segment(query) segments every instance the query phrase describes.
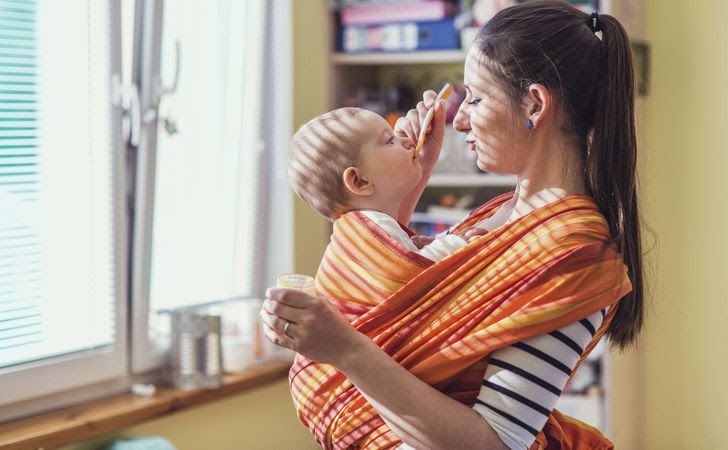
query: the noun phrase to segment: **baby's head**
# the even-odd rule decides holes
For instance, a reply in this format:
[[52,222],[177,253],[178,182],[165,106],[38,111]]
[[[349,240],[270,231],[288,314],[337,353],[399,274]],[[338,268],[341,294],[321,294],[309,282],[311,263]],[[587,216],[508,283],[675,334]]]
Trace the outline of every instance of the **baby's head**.
[[358,108],[340,108],[317,117],[302,126],[294,135],[292,148],[289,158],[289,174],[293,188],[300,197],[319,213],[331,220],[349,210],[363,208],[384,209],[396,202],[413,189],[421,177],[421,165],[412,163],[412,153],[415,147],[405,138],[395,137],[392,129],[382,117],[370,111]]

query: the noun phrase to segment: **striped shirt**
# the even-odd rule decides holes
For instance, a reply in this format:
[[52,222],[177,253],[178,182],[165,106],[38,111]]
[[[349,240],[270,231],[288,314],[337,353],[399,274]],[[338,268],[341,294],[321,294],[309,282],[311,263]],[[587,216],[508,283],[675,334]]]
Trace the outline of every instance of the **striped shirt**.
[[492,353],[479,394],[473,409],[485,418],[509,449],[526,449],[534,442],[535,437],[545,424],[572,372],[587,346],[602,323],[606,314],[605,309],[584,319],[549,333],[519,342]]

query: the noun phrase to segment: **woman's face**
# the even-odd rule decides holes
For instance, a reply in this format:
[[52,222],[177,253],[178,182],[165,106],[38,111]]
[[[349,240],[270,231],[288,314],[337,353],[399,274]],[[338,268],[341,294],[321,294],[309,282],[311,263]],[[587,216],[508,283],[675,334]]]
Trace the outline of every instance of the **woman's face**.
[[[488,172],[508,174],[519,174],[523,170],[528,152],[525,143],[528,130],[525,125],[526,116],[514,110],[505,92],[490,73],[480,61],[481,53],[473,46],[467,54],[464,72],[464,85],[467,94],[453,122],[453,126],[459,131],[467,133],[466,138],[470,150],[477,153],[477,164],[480,169]],[[522,121],[519,115],[523,115]]]

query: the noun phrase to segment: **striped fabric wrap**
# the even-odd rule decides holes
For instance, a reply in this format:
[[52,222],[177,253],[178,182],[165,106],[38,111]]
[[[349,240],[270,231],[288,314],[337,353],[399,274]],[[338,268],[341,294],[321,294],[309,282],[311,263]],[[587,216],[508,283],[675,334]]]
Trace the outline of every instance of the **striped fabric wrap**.
[[[434,262],[406,249],[358,212],[348,212],[335,221],[333,234],[315,279],[317,294],[329,298],[360,332],[371,338],[392,358],[428,384],[470,407],[475,403],[490,352],[563,327],[614,304],[632,289],[622,257],[609,242],[608,225],[591,197],[571,195],[547,205],[490,232],[443,260]],[[393,448],[401,443],[370,404],[343,374],[330,365],[315,363],[298,355],[289,375],[289,385],[300,421],[311,430],[320,446],[327,449],[365,448],[370,449]],[[596,430],[554,410],[532,448],[609,448],[612,444]],[[514,195],[510,193],[497,197],[471,214],[459,227],[473,226],[493,213]],[[612,308],[581,359],[591,351],[605,331],[616,308]]]

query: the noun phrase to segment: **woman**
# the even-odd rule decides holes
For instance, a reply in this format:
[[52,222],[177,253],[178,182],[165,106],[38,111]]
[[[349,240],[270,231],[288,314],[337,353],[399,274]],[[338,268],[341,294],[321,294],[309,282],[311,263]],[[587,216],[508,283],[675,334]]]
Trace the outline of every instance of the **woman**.
[[[595,432],[560,415],[553,408],[567,380],[604,332],[615,347],[624,348],[634,341],[643,323],[643,290],[639,224],[635,184],[636,146],[633,112],[633,76],[629,41],[621,25],[612,16],[587,15],[560,1],[534,1],[503,10],[484,26],[467,56],[464,75],[467,94],[453,123],[477,155],[478,167],[489,172],[518,174],[516,193],[499,197],[475,211],[461,226],[479,226],[490,231],[456,267],[477,267],[477,277],[465,285],[482,283],[480,303],[467,294],[437,309],[434,320],[455,315],[456,308],[472,310],[453,333],[445,336],[426,354],[406,346],[419,341],[419,329],[393,343],[393,337],[370,323],[379,320],[368,312],[346,317],[327,301],[286,289],[270,289],[262,313],[267,338],[308,358],[337,368],[357,388],[346,392],[353,400],[336,399],[356,405],[334,420],[321,420],[327,433],[352,421],[359,427],[366,416],[369,438],[373,429],[385,438],[354,441],[370,447],[390,447],[395,438],[414,448],[479,448],[610,447]],[[430,174],[440,150],[444,129],[442,105],[433,105],[435,92],[427,91],[422,102],[396,123],[395,132],[416,141],[421,120],[429,107],[435,107],[435,119],[421,156],[424,174]],[[430,375],[439,368],[427,366],[447,365],[465,351],[488,367],[479,372],[483,385],[470,398],[457,384],[467,385],[477,363],[441,379]],[[427,182],[427,175],[400,211],[399,221],[406,224]],[[418,277],[392,296],[405,307],[418,301],[399,296],[424,277]],[[528,265],[504,286],[496,284],[504,270],[515,272]],[[370,422],[366,407],[373,407],[383,423]],[[340,448],[344,444],[322,441],[322,445]],[[616,254],[620,267],[607,264]],[[369,402],[365,406],[355,397],[360,393]],[[507,311],[511,316],[494,318],[501,311]],[[440,266],[429,269],[436,278]],[[378,325],[396,323],[380,320]]]

